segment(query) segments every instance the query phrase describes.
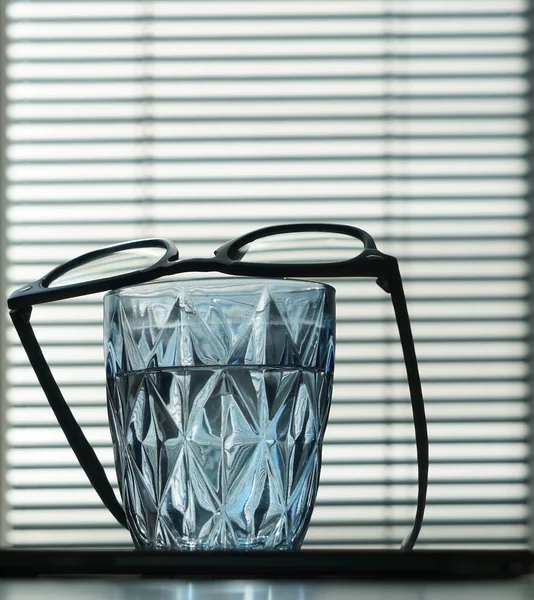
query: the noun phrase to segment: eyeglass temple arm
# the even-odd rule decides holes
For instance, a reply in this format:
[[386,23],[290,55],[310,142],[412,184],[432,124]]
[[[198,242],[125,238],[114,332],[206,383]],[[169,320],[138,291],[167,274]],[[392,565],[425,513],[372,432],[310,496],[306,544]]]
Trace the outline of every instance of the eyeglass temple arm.
[[33,369],[43,389],[57,420],[87,477],[104,504],[120,524],[126,528],[127,524],[124,509],[118,501],[102,466],[92,447],[86,438],[66,402],[43,354],[30,323],[31,308],[27,309],[15,309],[10,311],[10,316]]
[[416,514],[411,532],[406,536],[401,545],[401,550],[411,550],[416,542],[421,529],[425,510],[428,481],[429,454],[427,425],[420,377],[405,296],[398,264],[395,261],[393,271],[387,281],[380,278],[377,282],[386,292],[390,293],[398,327],[408,380],[414,423],[416,443],[418,470],[418,492]]

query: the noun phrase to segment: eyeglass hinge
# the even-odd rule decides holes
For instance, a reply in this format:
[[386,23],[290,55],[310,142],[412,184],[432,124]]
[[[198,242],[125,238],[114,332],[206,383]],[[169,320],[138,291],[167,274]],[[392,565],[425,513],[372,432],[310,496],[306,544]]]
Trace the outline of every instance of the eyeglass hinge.
[[26,323],[29,323],[32,310],[32,306],[20,309],[11,309],[9,312],[13,319],[17,319],[17,318]]
[[387,293],[390,293],[390,288],[389,284],[387,280],[383,278],[378,278],[376,281],[377,285],[381,288]]

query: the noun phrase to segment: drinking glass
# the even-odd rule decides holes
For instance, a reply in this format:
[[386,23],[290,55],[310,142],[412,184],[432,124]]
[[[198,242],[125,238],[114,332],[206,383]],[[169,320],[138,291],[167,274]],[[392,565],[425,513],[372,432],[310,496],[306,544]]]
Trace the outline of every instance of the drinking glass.
[[104,302],[104,331],[108,408],[118,478],[129,531],[137,548],[214,549],[299,549],[306,532],[316,498],[321,462],[321,448],[331,401],[334,364],[335,328],[335,290],[328,285],[302,280],[221,277],[159,282],[118,289],[106,294]]

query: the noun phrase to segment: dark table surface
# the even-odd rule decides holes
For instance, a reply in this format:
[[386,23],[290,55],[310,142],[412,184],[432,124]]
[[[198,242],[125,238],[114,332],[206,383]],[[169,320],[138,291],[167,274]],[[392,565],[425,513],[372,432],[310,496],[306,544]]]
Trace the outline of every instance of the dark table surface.
[[247,581],[225,580],[201,581],[133,579],[74,579],[8,580],[0,581],[0,600],[198,600],[316,600],[320,599],[353,600],[534,600],[534,578],[527,577],[505,581],[421,582],[385,582],[373,581],[367,582],[315,581]]

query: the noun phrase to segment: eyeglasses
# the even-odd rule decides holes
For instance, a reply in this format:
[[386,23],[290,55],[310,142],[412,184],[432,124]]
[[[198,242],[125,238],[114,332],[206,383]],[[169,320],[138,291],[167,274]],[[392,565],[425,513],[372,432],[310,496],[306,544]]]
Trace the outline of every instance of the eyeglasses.
[[292,224],[262,228],[229,241],[215,251],[215,257],[179,260],[178,250],[172,241],[164,239],[144,239],[117,244],[84,254],[59,266],[40,279],[15,291],[8,300],[11,318],[31,364],[61,427],[80,464],[100,498],[121,525],[126,526],[125,514],[94,451],[76,421],[55,380],[30,324],[32,306],[148,282],[164,276],[188,272],[217,272],[230,275],[262,277],[302,277],[317,278],[372,277],[383,290],[390,294],[396,318],[408,380],[414,422],[418,469],[418,489],[416,513],[412,529],[402,543],[401,549],[412,550],[421,528],[425,508],[428,479],[428,434],[421,385],[413,339],[399,267],[396,259],[379,251],[370,235],[359,228],[337,224]]

